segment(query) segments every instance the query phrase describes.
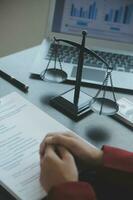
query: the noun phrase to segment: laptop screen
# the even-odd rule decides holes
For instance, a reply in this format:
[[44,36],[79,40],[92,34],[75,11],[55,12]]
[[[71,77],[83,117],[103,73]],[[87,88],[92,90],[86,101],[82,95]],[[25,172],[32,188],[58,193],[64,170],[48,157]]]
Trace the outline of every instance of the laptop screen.
[[54,32],[72,34],[77,35],[81,35],[82,30],[86,30],[88,32],[88,36],[91,37],[99,39],[104,39],[121,42],[132,43],[133,43],[133,0],[56,0],[56,1],[52,30]]

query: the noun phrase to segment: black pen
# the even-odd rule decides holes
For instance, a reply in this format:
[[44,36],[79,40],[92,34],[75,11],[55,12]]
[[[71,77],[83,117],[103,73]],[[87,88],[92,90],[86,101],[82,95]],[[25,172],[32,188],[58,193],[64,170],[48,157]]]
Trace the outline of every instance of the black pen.
[[0,71],[0,76],[7,81],[19,89],[26,93],[27,91],[28,93],[28,89],[29,87],[23,83],[19,81],[15,78],[14,77],[9,75],[3,71],[1,69]]

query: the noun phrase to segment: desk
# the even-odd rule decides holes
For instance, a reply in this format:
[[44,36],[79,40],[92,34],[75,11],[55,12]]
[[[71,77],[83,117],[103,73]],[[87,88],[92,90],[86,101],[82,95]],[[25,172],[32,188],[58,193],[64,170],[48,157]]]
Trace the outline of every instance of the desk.
[[[74,122],[69,118],[53,108],[49,104],[49,100],[53,97],[62,93],[68,90],[73,87],[72,85],[62,84],[58,84],[46,82],[39,80],[34,80],[29,78],[30,72],[31,71],[33,62],[39,48],[39,46],[27,50],[5,57],[0,59],[0,66],[4,67],[9,74],[14,76],[29,86],[29,92],[26,94],[22,92],[18,89],[13,86],[9,83],[1,78],[0,79],[0,96],[3,96],[14,91],[17,92],[37,106],[42,110],[47,113],[52,117],[57,117],[55,119],[87,140],[91,143],[100,148],[104,144],[113,145],[111,146],[119,147],[133,152],[133,131],[127,127],[113,119],[114,118],[104,116],[100,116],[95,113],[91,113],[86,117],[78,122]],[[122,97],[126,97],[133,101],[133,96],[130,94],[118,93],[117,91],[116,95],[117,99]],[[93,88],[85,88],[85,87],[81,89],[90,94],[94,95],[97,90]],[[0,199],[5,200],[11,199],[12,198],[2,196],[2,190],[0,190]]]

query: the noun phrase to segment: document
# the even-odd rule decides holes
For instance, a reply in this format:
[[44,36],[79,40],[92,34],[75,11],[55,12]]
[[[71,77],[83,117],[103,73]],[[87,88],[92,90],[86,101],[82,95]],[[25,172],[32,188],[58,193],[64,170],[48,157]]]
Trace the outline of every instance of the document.
[[61,132],[68,131],[68,129],[45,113],[38,108],[34,105],[26,100],[18,94],[14,92],[0,99],[0,184],[8,190],[16,199],[23,200],[39,200],[46,196],[46,192],[42,188],[39,181],[40,170],[39,151],[39,147],[41,142],[47,133],[57,131]]

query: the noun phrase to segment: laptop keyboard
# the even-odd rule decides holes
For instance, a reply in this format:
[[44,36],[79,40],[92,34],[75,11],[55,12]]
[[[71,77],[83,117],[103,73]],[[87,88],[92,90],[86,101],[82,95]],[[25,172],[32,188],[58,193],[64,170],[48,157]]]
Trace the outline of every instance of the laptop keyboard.
[[[93,51],[98,55],[102,57],[106,60],[106,62],[112,66],[114,70],[119,71],[128,72],[133,73],[133,56],[124,55],[120,54],[110,53],[102,51]],[[63,45],[58,45],[58,54],[61,61],[62,62],[70,63],[75,64],[77,64],[78,60],[78,56],[79,50],[75,47]],[[103,63],[93,56],[89,55],[85,53],[84,56],[84,65],[87,66],[97,67],[99,68],[106,69],[106,67]],[[56,44],[51,44],[49,51],[46,57],[46,59],[49,59],[53,51]],[[54,60],[54,56],[53,55],[52,60]]]

